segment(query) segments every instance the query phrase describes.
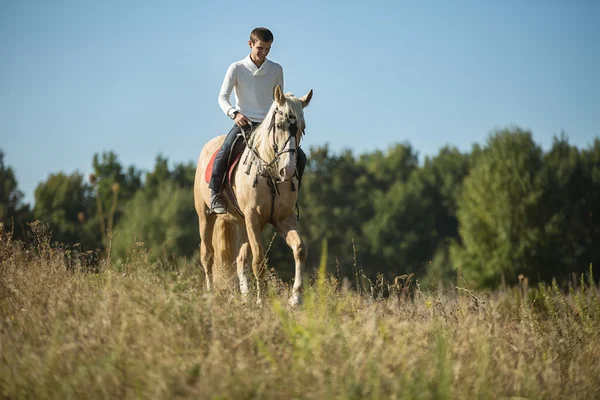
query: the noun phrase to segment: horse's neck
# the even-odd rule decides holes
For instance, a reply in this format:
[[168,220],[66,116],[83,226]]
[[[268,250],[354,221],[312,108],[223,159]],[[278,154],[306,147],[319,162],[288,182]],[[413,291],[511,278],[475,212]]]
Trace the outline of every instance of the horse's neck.
[[[250,143],[249,143],[252,148],[254,153],[264,162],[269,163],[273,155],[269,151],[270,149],[268,141],[269,139],[269,132],[267,127],[261,125],[256,132]],[[258,138],[258,145],[256,144],[257,140]]]

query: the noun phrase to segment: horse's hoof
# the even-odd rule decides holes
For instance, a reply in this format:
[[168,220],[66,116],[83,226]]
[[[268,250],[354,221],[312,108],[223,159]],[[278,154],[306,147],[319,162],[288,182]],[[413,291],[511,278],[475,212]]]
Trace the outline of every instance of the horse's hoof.
[[303,302],[302,296],[300,294],[296,293],[294,294],[293,294],[289,300],[289,304],[291,307],[295,307],[300,306]]

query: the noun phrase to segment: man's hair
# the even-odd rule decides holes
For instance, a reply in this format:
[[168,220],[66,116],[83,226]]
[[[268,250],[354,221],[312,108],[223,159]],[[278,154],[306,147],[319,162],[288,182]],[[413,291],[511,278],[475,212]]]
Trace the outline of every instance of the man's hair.
[[258,27],[253,30],[250,35],[250,39],[253,44],[258,40],[262,41],[263,42],[272,42],[274,38],[272,33],[269,29],[262,27]]

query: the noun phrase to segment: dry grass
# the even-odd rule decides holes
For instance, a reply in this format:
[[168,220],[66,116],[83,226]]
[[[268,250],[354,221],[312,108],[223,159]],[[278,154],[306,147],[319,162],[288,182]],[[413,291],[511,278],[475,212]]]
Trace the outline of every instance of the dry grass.
[[68,270],[64,252],[50,248],[42,238],[35,249],[21,249],[4,236],[0,245],[0,396],[6,398],[112,398],[208,398],[212,399],[285,398],[333,399],[396,398],[438,399],[443,398],[598,398],[600,394],[600,303],[597,287],[587,281],[566,296],[553,288],[511,288],[488,295],[457,290],[450,293],[425,293],[412,286],[412,296],[394,293],[389,298],[377,299],[347,291],[333,278],[322,279],[306,288],[304,306],[298,310],[287,309],[288,287],[279,283],[264,307],[243,303],[236,291],[224,289],[212,295],[204,292],[201,270],[190,268],[166,272],[146,263],[143,252],[134,252],[121,272],[105,266],[98,273],[80,272],[80,262],[71,263]]

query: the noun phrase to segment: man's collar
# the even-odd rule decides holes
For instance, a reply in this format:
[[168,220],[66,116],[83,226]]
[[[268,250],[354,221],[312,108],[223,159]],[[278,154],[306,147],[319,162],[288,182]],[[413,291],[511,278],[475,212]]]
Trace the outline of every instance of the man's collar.
[[259,75],[265,75],[266,73],[267,66],[269,62],[268,58],[267,60],[266,58],[264,62],[259,69],[254,62],[252,60],[250,54],[245,58],[244,59],[244,64],[249,70],[252,74],[256,76]]

